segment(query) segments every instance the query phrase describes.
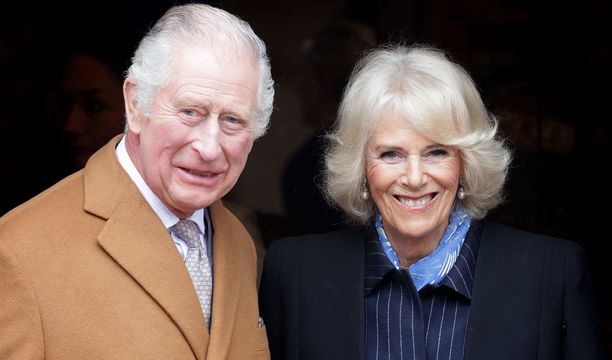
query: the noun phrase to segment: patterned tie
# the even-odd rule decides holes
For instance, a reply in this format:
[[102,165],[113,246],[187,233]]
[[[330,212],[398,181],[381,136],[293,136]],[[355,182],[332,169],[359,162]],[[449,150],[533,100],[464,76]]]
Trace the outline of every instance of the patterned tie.
[[203,312],[207,327],[210,329],[212,289],[213,282],[211,268],[206,249],[202,245],[199,234],[200,234],[197,224],[191,220],[181,220],[172,227],[173,233],[188,244],[188,248],[187,255],[185,259],[185,263],[195,288]]

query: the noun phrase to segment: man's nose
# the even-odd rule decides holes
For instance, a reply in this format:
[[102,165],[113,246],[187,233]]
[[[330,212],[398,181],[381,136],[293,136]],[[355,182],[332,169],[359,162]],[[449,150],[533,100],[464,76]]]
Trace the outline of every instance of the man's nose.
[[219,119],[215,116],[212,116],[198,126],[194,128],[196,135],[193,144],[194,149],[197,151],[204,160],[213,160],[218,157],[221,151]]

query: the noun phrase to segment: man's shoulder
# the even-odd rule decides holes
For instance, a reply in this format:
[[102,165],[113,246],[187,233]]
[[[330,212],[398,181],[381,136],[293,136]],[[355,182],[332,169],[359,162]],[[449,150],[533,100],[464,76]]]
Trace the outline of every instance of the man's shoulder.
[[15,225],[19,226],[24,222],[34,221],[38,223],[48,217],[60,216],[75,203],[82,204],[83,182],[83,175],[81,170],[66,177],[50,187],[18,206],[8,212],[0,218],[0,229],[10,225]]
[[80,171],[65,178],[24,203],[13,209],[0,218],[0,241],[17,253],[31,254],[31,249],[38,249],[46,247],[53,243],[59,243],[66,240],[63,235],[70,224],[78,223],[77,217],[84,213],[82,205],[82,175]]

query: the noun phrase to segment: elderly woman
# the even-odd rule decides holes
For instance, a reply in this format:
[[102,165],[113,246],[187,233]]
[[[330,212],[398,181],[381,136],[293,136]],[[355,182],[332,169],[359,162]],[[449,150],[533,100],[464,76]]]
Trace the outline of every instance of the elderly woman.
[[355,225],[339,231],[273,241],[266,256],[260,294],[261,311],[265,321],[273,359],[604,359],[603,348],[583,250],[576,243],[504,227],[483,220],[488,211],[499,204],[511,156],[503,141],[498,138],[496,120],[489,115],[468,73],[432,48],[395,46],[373,50],[358,63],[345,90],[336,126],[326,153],[325,189],[329,199],[342,209]]

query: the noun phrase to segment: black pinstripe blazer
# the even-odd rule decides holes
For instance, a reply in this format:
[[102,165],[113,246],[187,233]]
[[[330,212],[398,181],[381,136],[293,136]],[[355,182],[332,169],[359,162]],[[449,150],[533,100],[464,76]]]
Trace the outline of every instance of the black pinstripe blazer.
[[[495,224],[483,222],[472,295],[465,354],[465,360],[488,359],[574,359],[578,360],[605,359],[603,341],[584,251],[574,242],[530,233]],[[355,360],[364,357],[364,246],[367,236],[376,236],[372,230],[346,229],[328,233],[275,240],[267,251],[260,290],[260,308],[266,323],[272,359]]]

